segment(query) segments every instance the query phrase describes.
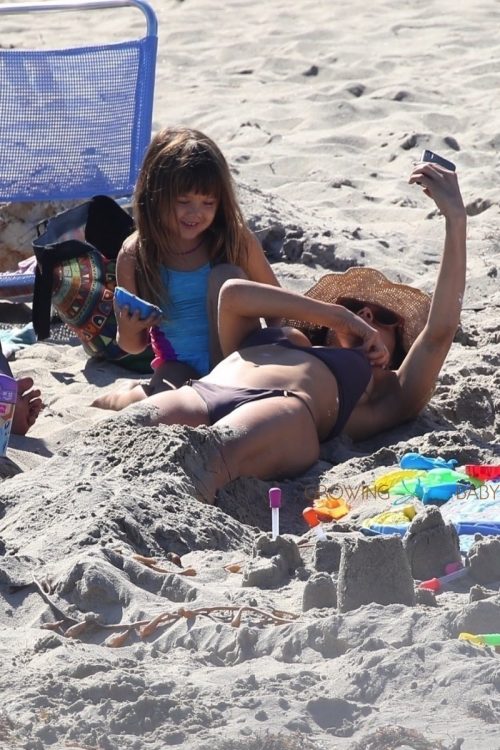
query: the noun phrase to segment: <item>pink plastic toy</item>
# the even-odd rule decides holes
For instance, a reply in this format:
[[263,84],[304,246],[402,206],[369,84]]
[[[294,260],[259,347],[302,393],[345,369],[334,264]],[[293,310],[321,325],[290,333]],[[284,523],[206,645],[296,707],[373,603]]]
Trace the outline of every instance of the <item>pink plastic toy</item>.
[[280,488],[274,487],[269,489],[268,495],[269,499],[269,505],[271,509],[272,517],[272,538],[274,541],[279,534],[279,510],[281,506],[282,492]]

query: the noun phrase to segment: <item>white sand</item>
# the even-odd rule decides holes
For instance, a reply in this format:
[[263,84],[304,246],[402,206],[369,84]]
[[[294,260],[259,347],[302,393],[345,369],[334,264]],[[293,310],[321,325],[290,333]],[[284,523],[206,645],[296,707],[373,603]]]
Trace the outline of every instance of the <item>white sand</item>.
[[[314,546],[304,547],[300,563],[284,550],[271,561],[252,555],[258,528],[270,530],[266,482],[237,480],[222,493],[218,509],[197,504],[191,477],[208,446],[207,431],[144,428],[119,417],[107,424],[89,402],[125,372],[119,368],[87,361],[80,347],[39,343],[20,352],[12,365],[16,374],[32,374],[43,391],[46,408],[27,438],[12,437],[9,455],[25,472],[0,485],[0,597],[2,708],[0,712],[0,748],[110,750],[218,749],[285,750],[297,747],[330,750],[426,749],[499,750],[500,671],[497,653],[457,640],[458,632],[500,632],[498,581],[488,581],[488,599],[468,601],[473,578],[437,598],[437,606],[371,603],[344,614],[332,606],[301,611],[307,580],[318,575]],[[458,4],[450,0],[353,2],[257,2],[194,0],[168,3],[152,0],[161,25],[154,127],[182,123],[203,129],[220,144],[233,169],[246,215],[263,240],[284,286],[305,290],[327,269],[341,270],[353,263],[375,266],[395,279],[432,290],[443,240],[443,221],[419,189],[406,184],[411,165],[427,146],[456,162],[469,215],[469,277],[462,324],[430,405],[417,421],[358,446],[344,439],[324,446],[322,461],[300,480],[283,483],[282,527],[298,542],[305,529],[299,512],[317,485],[357,493],[362,483],[394,467],[407,449],[470,463],[499,463],[500,347],[498,108],[494,107],[500,81],[499,4],[491,0]],[[21,17],[0,18],[0,44],[80,43],[84,26],[81,14],[42,15],[28,25]],[[132,630],[121,648],[109,648],[104,642],[130,622],[150,620],[159,613],[215,606],[243,606],[298,614],[292,623],[277,626],[257,613],[243,612],[240,627],[230,626],[234,611],[167,622],[142,639]],[[141,30],[142,20],[136,9],[110,12],[92,31],[89,41],[120,38],[128,23]],[[161,569],[179,571],[166,553],[177,553],[196,576],[152,570],[131,556],[156,556]],[[319,582],[325,604],[338,581],[340,594],[347,582],[335,572]],[[66,631],[73,623],[87,621],[87,628],[73,639]],[[444,537],[428,535],[429,555],[436,554]],[[359,579],[359,591],[369,592],[371,568]],[[380,571],[380,589],[391,592],[388,573]],[[238,562],[241,572],[226,572],[224,564]],[[55,631],[40,626],[64,620]],[[101,625],[122,624],[115,633]]]

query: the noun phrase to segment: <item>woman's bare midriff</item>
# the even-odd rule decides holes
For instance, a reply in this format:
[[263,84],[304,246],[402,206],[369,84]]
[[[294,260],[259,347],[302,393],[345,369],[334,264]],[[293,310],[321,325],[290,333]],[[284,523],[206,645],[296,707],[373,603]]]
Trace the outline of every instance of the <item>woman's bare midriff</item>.
[[314,416],[320,440],[325,438],[330,432],[336,421],[338,413],[338,392],[337,381],[325,364],[317,358],[304,352],[274,345],[263,345],[249,348],[233,353],[219,364],[206,376],[201,380],[220,385],[276,389],[288,390],[296,394],[306,402]]

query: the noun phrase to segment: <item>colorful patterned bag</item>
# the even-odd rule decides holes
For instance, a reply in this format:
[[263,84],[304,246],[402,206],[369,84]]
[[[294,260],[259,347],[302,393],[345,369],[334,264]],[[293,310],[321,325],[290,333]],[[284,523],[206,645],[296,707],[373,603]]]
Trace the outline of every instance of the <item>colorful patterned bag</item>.
[[124,240],[133,230],[133,219],[114,200],[106,196],[96,196],[89,201],[74,208],[64,211],[48,221],[45,230],[32,244],[37,261],[33,301],[33,326],[39,340],[50,337],[51,305],[55,308],[60,318],[79,338],[88,356],[115,361],[124,366],[140,372],[150,372],[151,349],[140,355],[129,355],[116,344],[116,321],[113,308],[113,295],[116,282],[115,272],[116,258]]

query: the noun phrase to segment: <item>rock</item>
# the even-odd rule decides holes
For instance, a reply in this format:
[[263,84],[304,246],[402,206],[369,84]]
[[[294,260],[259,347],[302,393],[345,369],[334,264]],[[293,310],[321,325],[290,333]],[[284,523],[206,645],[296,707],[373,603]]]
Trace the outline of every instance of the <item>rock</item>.
[[37,235],[36,227],[39,223],[76,204],[75,200],[46,202],[8,203],[0,204],[0,271],[15,271],[19,262],[33,255],[32,241]]

